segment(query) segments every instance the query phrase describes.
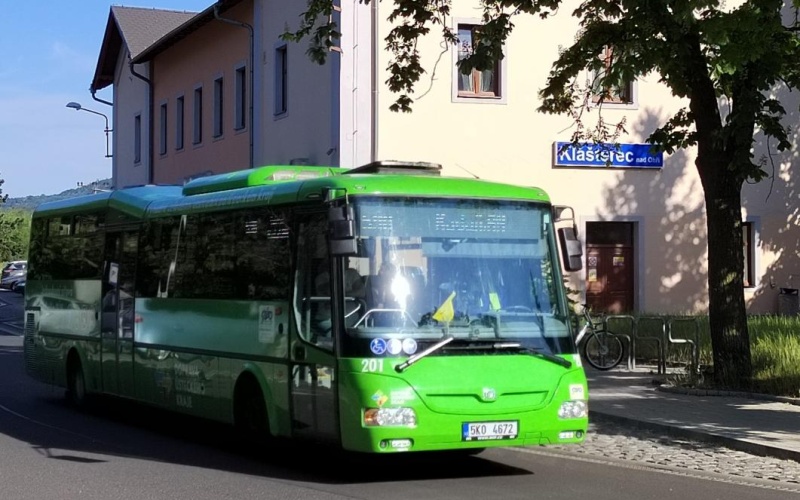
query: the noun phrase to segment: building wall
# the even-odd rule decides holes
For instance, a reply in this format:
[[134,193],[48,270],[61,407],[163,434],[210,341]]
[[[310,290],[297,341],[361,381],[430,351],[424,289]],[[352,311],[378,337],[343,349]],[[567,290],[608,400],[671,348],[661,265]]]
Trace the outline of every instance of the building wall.
[[[371,162],[373,153],[372,143],[373,123],[372,86],[374,46],[371,42],[373,12],[379,1],[366,6],[358,0],[341,0],[342,12],[338,19],[342,34],[340,45],[342,50],[338,56],[340,60],[340,85],[341,89],[339,102],[340,114],[339,165],[345,167],[356,167]],[[379,53],[382,47],[378,47]]]
[[[146,125],[149,116],[148,101],[148,88],[146,83],[132,74],[128,63],[130,55],[124,45],[118,60],[113,89],[113,114],[111,127],[113,131],[111,135],[112,147],[112,183],[115,188],[147,184],[149,180],[149,152],[147,140],[143,140],[141,161],[135,162],[134,146],[133,142],[135,118],[137,114],[141,116],[143,127],[141,131],[143,139],[147,137]],[[145,64],[139,64],[134,69],[147,78],[149,65]]]
[[[249,167],[250,120],[247,116],[245,128],[234,130],[234,85],[236,68],[249,63],[249,34],[246,29],[227,23],[215,20],[208,23],[153,58],[154,105],[153,112],[154,182],[161,184],[181,184],[189,178],[244,169]],[[221,137],[213,137],[214,80],[223,77],[223,128]],[[202,141],[193,145],[194,90],[202,86]],[[253,25],[253,7],[251,2],[244,2],[223,13],[222,17],[233,19]],[[184,140],[182,149],[176,149],[176,103],[179,96],[184,96]],[[160,107],[163,103],[167,105],[167,143],[166,154],[160,154]],[[247,92],[248,100],[251,93],[248,87]]]
[[[339,56],[336,52],[329,53],[328,64],[318,65],[310,61],[306,53],[308,40],[298,43],[281,41],[280,36],[287,28],[296,29],[306,4],[295,0],[259,0],[261,14],[257,22],[260,44],[257,50],[258,70],[260,74],[262,98],[256,107],[260,126],[256,143],[256,165],[299,163],[330,165],[338,165],[339,145]],[[276,114],[276,51],[284,45],[286,49],[288,76],[288,88],[286,112]]]
[[790,140],[794,150],[778,153],[775,140],[766,141],[761,133],[757,133],[753,152],[755,161],[763,162],[762,168],[768,177],[757,184],[745,184],[743,188],[743,219],[752,222],[758,234],[758,250],[756,256],[759,273],[756,277],[756,286],[746,294],[753,310],[775,312],[782,288],[800,288],[800,172],[798,159],[800,142],[796,125],[799,119],[800,99],[796,92],[788,93],[779,88],[774,90],[787,112],[784,122],[793,125]]
[[[535,109],[541,104],[538,94],[559,51],[573,43],[577,25],[564,8],[559,15],[544,21],[532,16],[518,16],[514,22],[516,27],[506,46],[504,95],[500,102],[453,102],[453,68],[456,60],[453,49],[443,54],[436,30],[420,46],[427,72],[417,86],[413,113],[394,113],[387,110],[396,97],[383,84],[379,90],[378,150],[380,159],[416,160],[442,163],[445,175],[473,177],[544,188],[555,203],[573,206],[582,236],[588,221],[630,221],[636,225],[635,308],[642,312],[676,313],[705,311],[707,307],[706,226],[703,192],[694,164],[693,149],[665,156],[662,169],[566,168],[553,166],[554,141],[569,141],[575,125],[572,117],[545,115]],[[766,198],[769,182],[745,187],[744,217],[758,221],[762,243],[756,249],[755,287],[744,291],[751,313],[776,311],[778,288],[769,287],[769,276],[787,278],[793,268],[796,286],[800,285],[798,267],[798,194],[796,177],[791,181],[790,156],[776,157],[785,178],[772,186],[772,196]],[[659,84],[657,75],[649,75],[637,81],[635,105],[616,108],[605,106],[601,115],[608,124],[624,120],[627,132],[618,142],[640,143],[685,103],[672,96],[668,88]],[[477,3],[464,0],[454,3],[452,26],[456,28],[458,20],[479,22],[475,15]],[[392,4],[381,5],[379,44],[392,27],[386,20]],[[572,287],[585,291],[586,271],[571,275]],[[386,82],[389,53],[381,52],[379,82]],[[593,125],[600,114],[597,108],[581,117],[588,126]]]

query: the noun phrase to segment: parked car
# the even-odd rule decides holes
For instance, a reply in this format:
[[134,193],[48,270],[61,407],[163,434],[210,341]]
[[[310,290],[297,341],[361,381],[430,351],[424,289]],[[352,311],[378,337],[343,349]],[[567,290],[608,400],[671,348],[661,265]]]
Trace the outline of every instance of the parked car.
[[6,262],[3,266],[2,271],[0,274],[0,279],[4,278],[13,271],[21,269],[27,269],[27,261],[21,260],[17,261],[12,261]]
[[6,264],[2,271],[2,276],[0,279],[0,288],[6,289],[15,290],[19,282],[26,279],[27,269],[27,261],[14,261]]

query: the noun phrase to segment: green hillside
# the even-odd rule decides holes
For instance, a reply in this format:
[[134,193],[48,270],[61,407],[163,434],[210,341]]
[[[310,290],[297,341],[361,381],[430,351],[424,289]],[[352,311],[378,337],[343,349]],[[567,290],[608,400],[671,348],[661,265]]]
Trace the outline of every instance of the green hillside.
[[98,189],[105,190],[111,189],[111,179],[106,179],[89,183],[72,189],[66,190],[58,194],[50,195],[41,195],[21,197],[9,197],[5,203],[0,205],[0,210],[8,210],[19,209],[27,211],[31,211],[41,203],[59,200],[92,193]]

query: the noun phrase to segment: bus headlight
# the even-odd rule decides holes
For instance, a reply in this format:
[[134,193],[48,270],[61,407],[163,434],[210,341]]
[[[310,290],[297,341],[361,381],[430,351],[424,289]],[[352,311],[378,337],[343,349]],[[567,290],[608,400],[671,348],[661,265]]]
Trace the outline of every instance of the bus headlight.
[[416,426],[416,414],[412,408],[370,408],[364,410],[363,417],[364,425],[369,426],[379,426],[412,427]]
[[568,419],[585,418],[588,413],[588,409],[586,401],[580,400],[572,400],[563,402],[560,407],[558,413],[558,417],[562,419]]

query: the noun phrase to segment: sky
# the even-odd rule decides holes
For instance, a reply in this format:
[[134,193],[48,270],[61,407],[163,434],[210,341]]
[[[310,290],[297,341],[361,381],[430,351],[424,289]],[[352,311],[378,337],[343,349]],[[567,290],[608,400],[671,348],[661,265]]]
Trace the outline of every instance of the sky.
[[[75,1],[53,0],[29,0],[24,2],[14,2],[13,8],[5,8],[0,19],[0,177],[6,181],[0,188],[11,197],[57,194],[78,185],[111,177],[112,158],[106,158],[105,120],[102,116],[67,108],[67,102],[76,101],[84,107],[107,115],[110,128],[113,124],[112,108],[93,99],[88,90],[94,75],[111,5],[119,5],[199,12],[212,5],[215,0],[132,0],[120,1],[86,0]],[[100,99],[114,101],[110,86],[95,94]]]

